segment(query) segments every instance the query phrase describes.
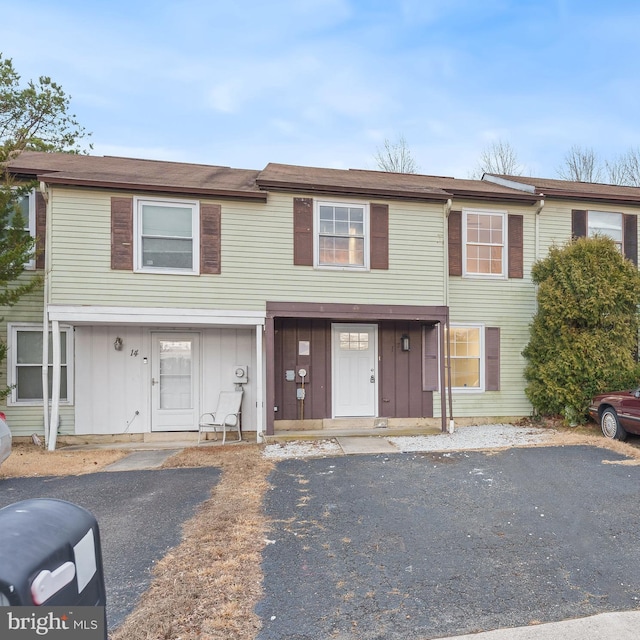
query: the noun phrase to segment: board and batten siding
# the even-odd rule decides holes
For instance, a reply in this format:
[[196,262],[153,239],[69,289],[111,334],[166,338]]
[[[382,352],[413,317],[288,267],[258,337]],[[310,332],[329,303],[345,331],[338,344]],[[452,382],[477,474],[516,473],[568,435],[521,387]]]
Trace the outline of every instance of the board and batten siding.
[[[147,327],[79,326],[76,330],[76,434],[143,433],[151,430],[151,367],[153,329]],[[215,410],[219,391],[234,389],[233,371],[236,365],[249,365],[249,383],[244,386],[243,411],[243,429],[256,430],[256,389],[255,385],[256,359],[255,331],[251,328],[235,329],[219,328],[194,331],[200,335],[200,386],[198,395],[201,406],[195,408],[197,414]],[[114,350],[113,345],[116,335],[122,339],[124,347],[121,351]],[[164,335],[171,332],[161,327],[158,332]]]
[[[53,271],[51,280],[50,301],[56,304],[71,304],[264,310],[265,300],[286,301],[437,305],[442,304],[444,293],[443,207],[439,205],[405,202],[389,202],[389,270],[361,271],[318,269],[293,265],[293,195],[270,193],[267,204],[222,200],[221,274],[196,276],[138,273],[111,270],[110,247],[110,193],[106,191],[55,189],[53,200],[55,213],[51,238],[53,250]],[[340,198],[339,202],[363,202],[359,200]]]

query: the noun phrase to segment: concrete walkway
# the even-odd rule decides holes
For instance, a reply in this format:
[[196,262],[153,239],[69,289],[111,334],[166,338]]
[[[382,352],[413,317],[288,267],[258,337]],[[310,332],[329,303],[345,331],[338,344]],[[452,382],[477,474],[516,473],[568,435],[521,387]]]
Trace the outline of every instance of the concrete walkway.
[[364,454],[375,454],[398,453],[399,449],[384,437],[367,437],[357,436],[349,437],[344,436],[335,438],[342,449],[345,455]]
[[105,467],[104,471],[110,472],[121,471],[132,471],[154,469],[161,467],[164,462],[172,456],[178,453],[182,449],[162,449],[160,450],[154,450],[136,451],[117,461]]
[[591,617],[525,627],[506,629],[502,629],[474,634],[444,638],[440,640],[637,640],[640,636],[640,611],[630,611],[599,614]]

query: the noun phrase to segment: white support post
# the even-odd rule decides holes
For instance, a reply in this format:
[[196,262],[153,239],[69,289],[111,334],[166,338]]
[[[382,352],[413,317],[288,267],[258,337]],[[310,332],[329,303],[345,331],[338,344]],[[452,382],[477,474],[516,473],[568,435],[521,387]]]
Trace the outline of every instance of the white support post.
[[263,349],[263,333],[264,329],[263,325],[258,324],[256,327],[256,418],[257,432],[256,436],[258,444],[264,442],[264,381],[263,370],[264,366]]
[[[48,445],[48,451],[55,451],[58,426],[59,422],[59,404],[61,380],[61,361],[60,330],[59,321],[53,319],[52,324],[52,343],[53,365],[52,385],[51,416],[50,433]],[[48,341],[48,336],[43,338]]]

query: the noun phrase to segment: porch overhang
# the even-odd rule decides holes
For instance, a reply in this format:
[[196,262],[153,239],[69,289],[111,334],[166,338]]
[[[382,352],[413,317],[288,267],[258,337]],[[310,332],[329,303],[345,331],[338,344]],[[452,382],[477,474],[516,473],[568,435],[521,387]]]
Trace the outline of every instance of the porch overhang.
[[[440,345],[445,345],[445,329],[449,323],[449,310],[447,306],[430,306],[363,304],[296,302],[268,302],[266,304],[265,343],[265,357],[267,363],[273,363],[275,359],[275,318],[312,318],[336,321],[361,322],[406,321],[421,322],[425,324],[439,325]],[[271,371],[266,380],[266,435],[274,435],[275,417],[274,410],[276,394],[274,372]],[[441,428],[443,432],[447,430],[447,398],[444,388],[440,394],[441,412]],[[445,357],[440,357],[440,380],[445,380]]]

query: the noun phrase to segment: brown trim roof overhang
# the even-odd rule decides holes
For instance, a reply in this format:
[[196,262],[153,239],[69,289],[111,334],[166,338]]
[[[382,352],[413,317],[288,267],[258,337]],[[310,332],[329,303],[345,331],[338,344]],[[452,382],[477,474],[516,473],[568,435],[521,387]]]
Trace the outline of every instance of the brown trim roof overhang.
[[247,191],[190,186],[152,184],[141,181],[131,181],[103,180],[91,178],[81,178],[58,173],[46,173],[36,175],[37,180],[50,184],[133,191],[141,191],[163,193],[177,193],[186,195],[220,197],[238,198],[256,201],[266,201],[268,193],[260,191]]
[[316,303],[292,302],[266,302],[266,318],[282,317],[297,318],[326,318],[334,320],[368,320],[372,321],[393,320],[434,322],[445,321],[448,317],[448,307],[444,306],[383,305],[375,304]]
[[442,191],[419,192],[412,190],[403,190],[339,185],[331,184],[318,184],[302,182],[288,182],[273,180],[258,179],[257,183],[260,188],[296,192],[307,192],[320,193],[329,195],[390,198],[437,202],[445,202],[452,197],[449,193]]

